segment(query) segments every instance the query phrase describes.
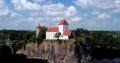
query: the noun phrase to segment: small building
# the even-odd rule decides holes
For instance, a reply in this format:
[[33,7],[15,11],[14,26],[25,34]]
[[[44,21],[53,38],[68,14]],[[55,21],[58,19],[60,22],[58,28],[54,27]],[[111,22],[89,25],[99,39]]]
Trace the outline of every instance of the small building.
[[76,36],[74,34],[70,29],[69,31],[69,26],[68,22],[64,19],[60,21],[57,27],[49,27],[46,32],[46,39],[57,39],[55,36],[56,33],[60,32],[61,34],[62,35],[58,38],[64,40],[68,39],[72,39]]
[[38,38],[40,30],[41,30],[42,26],[39,24],[36,28],[36,38]]

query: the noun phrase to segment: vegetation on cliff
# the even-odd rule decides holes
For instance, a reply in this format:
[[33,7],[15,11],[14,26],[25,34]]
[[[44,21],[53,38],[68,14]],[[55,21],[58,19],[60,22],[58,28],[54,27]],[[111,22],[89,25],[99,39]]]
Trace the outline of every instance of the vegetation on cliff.
[[[75,42],[80,42],[85,41],[86,38],[88,42],[89,41],[93,47],[102,48],[115,49],[120,50],[120,32],[106,31],[89,31],[85,29],[81,28],[78,28],[75,30],[72,31],[74,32],[76,36],[75,40],[77,41]],[[45,32],[47,28],[45,27],[44,26],[41,30],[39,35],[37,39],[36,39],[35,35],[35,31],[31,31],[17,30],[1,30],[0,33],[0,43],[9,45],[10,46],[14,49],[19,49],[23,47],[24,49],[25,44],[27,44],[29,42],[35,42],[33,43],[37,42],[40,43],[44,40],[42,39],[45,39]]]
[[[97,56],[98,54],[105,53],[103,56],[107,56],[105,58],[109,57],[108,55],[107,57],[108,53],[106,54],[106,52],[101,52],[106,50],[112,53],[114,53],[111,51],[116,50],[120,50],[120,32],[114,31],[89,31],[85,29],[81,28],[77,28],[76,30],[72,30],[76,36],[77,37],[73,40],[74,39],[67,40],[61,41],[63,40],[43,40],[45,39],[45,35],[46,27],[43,27],[41,30],[39,35],[37,39],[35,36],[35,31],[31,31],[17,30],[1,30],[0,33],[0,47],[5,46],[3,45],[7,45],[12,49],[12,53],[16,54],[16,50],[17,51],[22,48],[23,51],[27,51],[28,52],[28,56],[34,57],[34,56],[38,57],[37,56],[41,57],[45,58],[44,57],[48,56],[48,58],[50,58],[54,59],[54,54],[53,56],[50,54],[56,53],[53,51],[56,51],[61,52],[55,56],[59,56],[58,59],[62,57],[62,56],[66,58],[67,59],[63,59],[64,61],[68,61],[72,59],[71,58],[73,59],[72,57],[76,57],[74,59],[78,58],[80,58],[84,60],[87,58],[89,63],[90,60],[91,62],[91,48],[92,50],[92,54],[94,58],[100,57],[102,56]],[[60,36],[60,34],[56,34],[56,38]],[[64,53],[63,51],[68,51],[66,52],[65,52],[65,56],[61,53]],[[81,62],[81,60],[76,60],[79,62]],[[69,52],[67,55],[66,53],[68,52],[69,50]],[[46,52],[46,56],[43,56],[45,54]],[[31,45],[30,42],[33,42]],[[120,53],[116,53],[114,54],[119,54]],[[72,40],[72,44],[70,44],[71,42]],[[93,48],[90,47],[92,46]],[[55,46],[55,50],[54,49]],[[73,48],[74,48],[73,50],[72,48]],[[71,48],[72,50],[71,52]],[[75,52],[75,56],[74,55]],[[111,55],[110,53],[109,55]],[[120,55],[116,55],[118,56]],[[68,63],[70,63],[69,61]],[[30,44],[27,44],[28,43]],[[31,46],[32,45],[34,46]],[[59,49],[61,50],[58,50]],[[38,54],[39,53],[41,54]],[[41,55],[42,54],[42,57]],[[50,55],[47,55],[48,54]]]
[[115,49],[120,50],[120,32],[115,31],[117,32],[113,31],[90,31],[80,28],[82,29],[79,28],[75,30],[73,30],[76,36],[76,41],[78,42],[82,42],[80,41],[85,39],[83,38],[87,38],[93,47],[102,48],[111,49]]

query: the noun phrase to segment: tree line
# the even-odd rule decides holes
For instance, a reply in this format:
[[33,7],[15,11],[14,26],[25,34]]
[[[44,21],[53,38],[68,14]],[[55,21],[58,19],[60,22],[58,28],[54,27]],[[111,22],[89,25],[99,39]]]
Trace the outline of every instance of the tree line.
[[85,29],[81,28],[77,28],[76,30],[73,30],[76,36],[76,40],[77,42],[81,42],[85,39],[87,38],[88,40],[86,41],[89,41],[92,46],[98,48],[114,49],[120,50],[120,32],[118,31],[114,32],[116,31],[89,31]]
[[30,42],[34,42],[35,43],[36,42],[41,43],[44,38],[45,40],[45,32],[47,28],[45,27],[44,26],[41,30],[39,35],[37,39],[36,38],[36,31],[20,30],[0,30],[0,47],[4,45],[8,45],[9,46],[13,49],[13,53],[17,54],[16,53],[16,51],[22,48],[25,48],[25,45]]
[[[90,43],[93,47],[102,48],[116,49],[120,50],[120,32],[116,32],[104,31],[89,31],[86,29],[80,28],[76,28],[78,29],[72,30],[74,33],[76,37],[75,39],[77,43],[78,42],[79,43],[85,41],[85,40],[90,41],[87,43]],[[36,42],[41,43],[45,38],[45,33],[47,29],[46,27],[43,27],[41,30],[39,35],[37,39],[36,38],[36,31],[32,31],[18,30],[0,30],[0,46],[6,44],[13,48],[15,51],[21,48],[21,47],[25,48],[25,45],[30,42]]]

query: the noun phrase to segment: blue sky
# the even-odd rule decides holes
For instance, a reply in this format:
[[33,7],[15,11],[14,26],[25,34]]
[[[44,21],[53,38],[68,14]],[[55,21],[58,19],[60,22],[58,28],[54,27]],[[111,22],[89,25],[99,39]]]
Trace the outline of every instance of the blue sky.
[[65,19],[68,21],[70,29],[83,28],[90,30],[109,30],[120,31],[120,0],[0,0],[0,30],[4,29],[13,30],[35,30],[35,27],[39,24],[41,24],[43,26],[50,27],[57,26],[60,20]]

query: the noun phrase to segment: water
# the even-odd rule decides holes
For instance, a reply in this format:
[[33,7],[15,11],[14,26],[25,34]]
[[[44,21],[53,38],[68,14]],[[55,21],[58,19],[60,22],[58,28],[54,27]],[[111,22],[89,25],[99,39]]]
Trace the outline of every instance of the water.
[[120,58],[110,59],[106,59],[108,58],[104,59],[98,60],[95,59],[94,58],[93,63],[120,63]]

